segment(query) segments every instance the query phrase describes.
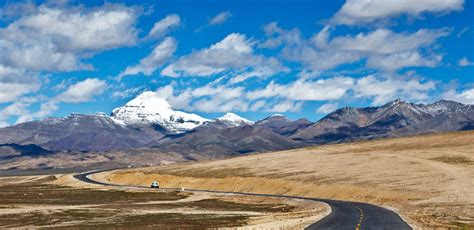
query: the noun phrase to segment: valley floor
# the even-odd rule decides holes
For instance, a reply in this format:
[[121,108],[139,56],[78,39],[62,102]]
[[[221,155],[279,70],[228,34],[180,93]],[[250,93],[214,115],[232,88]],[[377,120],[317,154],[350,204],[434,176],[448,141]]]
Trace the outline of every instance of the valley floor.
[[197,229],[220,228],[272,228],[279,225],[285,228],[302,228],[325,216],[328,212],[326,205],[316,202],[248,196],[224,195],[184,192],[143,189],[136,189],[113,188],[82,183],[68,175],[0,177],[0,228],[49,228],[100,229]]
[[222,160],[172,165],[115,171],[96,175],[97,179],[122,184],[146,185],[157,178],[164,187],[178,187],[262,193],[282,194],[367,202],[391,208],[397,212],[416,228],[474,228],[474,131],[428,135],[331,145],[277,152],[252,155]]

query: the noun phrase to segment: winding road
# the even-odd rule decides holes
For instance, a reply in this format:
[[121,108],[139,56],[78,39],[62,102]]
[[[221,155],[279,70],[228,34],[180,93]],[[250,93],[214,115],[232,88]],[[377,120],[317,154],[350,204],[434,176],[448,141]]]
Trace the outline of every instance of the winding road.
[[[197,192],[207,192],[219,194],[228,194],[273,197],[295,199],[317,201],[327,203],[331,208],[331,213],[322,219],[310,225],[306,229],[311,230],[315,229],[354,230],[359,230],[363,229],[372,230],[399,230],[412,229],[399,215],[392,211],[375,205],[365,203],[341,201],[335,200],[312,198],[282,195],[264,194],[260,194],[240,192],[230,192],[210,190],[190,189],[186,189],[186,191]],[[87,183],[124,188],[138,188],[142,189],[149,187],[143,186],[119,185],[93,180],[89,176],[96,173],[108,171],[109,170],[102,170],[100,171],[95,171],[82,173],[74,175],[74,178]],[[180,190],[177,188],[163,188],[167,190]]]

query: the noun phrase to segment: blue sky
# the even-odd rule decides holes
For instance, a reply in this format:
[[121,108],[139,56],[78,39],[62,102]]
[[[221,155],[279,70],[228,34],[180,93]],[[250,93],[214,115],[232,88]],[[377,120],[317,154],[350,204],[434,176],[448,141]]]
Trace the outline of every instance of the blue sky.
[[0,127],[50,116],[64,116],[73,112],[88,113],[103,112],[110,113],[112,109],[122,105],[145,90],[152,90],[168,100],[174,108],[213,118],[228,112],[232,112],[256,121],[274,113],[284,114],[293,119],[304,117],[315,121],[334,109],[345,106],[378,106],[398,98],[417,103],[427,103],[442,99],[448,99],[474,105],[474,2],[461,0],[396,0],[244,1],[225,1],[24,1],[0,1]]

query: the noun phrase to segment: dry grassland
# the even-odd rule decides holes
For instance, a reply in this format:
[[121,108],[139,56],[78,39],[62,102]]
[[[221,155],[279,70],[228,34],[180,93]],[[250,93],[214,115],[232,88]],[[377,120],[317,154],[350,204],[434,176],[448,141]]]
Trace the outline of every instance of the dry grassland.
[[222,160],[125,170],[102,175],[98,175],[101,179],[123,184],[147,185],[153,180],[159,180],[163,186],[222,190],[295,195],[311,197],[326,198],[368,202],[396,209],[403,217],[416,226],[426,228],[461,228],[470,229],[474,228],[474,131],[466,131],[431,135],[330,145],[270,153],[252,155]]
[[327,215],[328,211],[326,206],[318,202],[306,202],[294,200],[249,196],[219,195],[207,193],[197,193],[143,189],[111,188],[95,185],[86,184],[73,179],[68,175],[60,176],[50,176],[0,177],[0,229],[14,228],[30,229],[43,228],[64,229],[194,229],[225,228],[238,229],[255,228],[266,229],[278,226],[284,229],[302,228]]

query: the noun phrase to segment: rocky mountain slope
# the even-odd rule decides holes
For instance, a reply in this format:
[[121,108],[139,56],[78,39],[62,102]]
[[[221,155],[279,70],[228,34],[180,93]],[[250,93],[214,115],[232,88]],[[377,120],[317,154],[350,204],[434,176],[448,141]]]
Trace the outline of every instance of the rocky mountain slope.
[[9,158],[21,156],[40,156],[50,154],[54,152],[46,150],[36,145],[31,144],[27,145],[11,144],[0,144],[0,159],[4,160]]
[[[161,98],[155,92],[144,92],[124,106],[113,110],[111,116],[101,114],[91,115],[75,114],[62,118],[52,118],[24,123],[0,129],[0,144],[34,145],[49,151],[93,151],[97,152],[135,149],[139,148],[153,150],[153,152],[170,153],[185,160],[205,159],[250,153],[289,149],[311,145],[414,135],[428,133],[474,129],[474,106],[443,100],[427,105],[410,103],[398,100],[379,107],[353,108],[347,107],[336,110],[317,122],[301,119],[293,121],[281,115],[274,115],[256,122],[250,121],[235,114],[229,113],[216,119],[210,120],[194,114],[173,110],[167,101]],[[7,151],[5,146],[1,151]]]
[[155,140],[162,138],[165,135],[160,131],[161,128],[157,130],[152,126],[130,127],[110,117],[102,115],[93,115],[73,114],[63,118],[48,118],[44,120],[28,122],[0,129],[0,143],[34,144],[46,149],[56,151],[70,150],[91,151],[106,151],[120,149],[142,147]]
[[408,103],[400,100],[396,100],[380,107],[355,108],[347,107],[336,110],[312,125],[295,133],[291,138],[305,143],[318,144],[356,140],[373,139],[414,135],[427,133],[464,130],[468,130],[474,128],[474,106],[461,104],[456,102],[442,100],[429,105]]

